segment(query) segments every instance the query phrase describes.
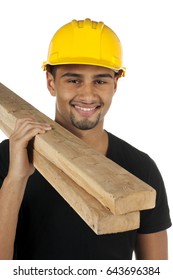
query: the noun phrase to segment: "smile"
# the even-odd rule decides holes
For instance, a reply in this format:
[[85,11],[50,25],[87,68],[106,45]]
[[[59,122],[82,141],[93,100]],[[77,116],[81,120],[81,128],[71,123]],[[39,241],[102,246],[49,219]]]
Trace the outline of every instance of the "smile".
[[85,108],[87,107],[83,107],[75,105],[74,107],[77,109],[79,109],[79,110],[87,112],[92,111],[96,109],[96,107],[88,108],[89,107]]

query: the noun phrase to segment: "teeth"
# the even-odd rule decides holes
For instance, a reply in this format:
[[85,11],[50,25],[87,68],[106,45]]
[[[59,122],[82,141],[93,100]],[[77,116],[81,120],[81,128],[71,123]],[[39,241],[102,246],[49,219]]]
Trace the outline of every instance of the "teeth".
[[83,111],[91,111],[95,109],[95,107],[91,108],[85,108],[78,106],[76,106],[74,107]]

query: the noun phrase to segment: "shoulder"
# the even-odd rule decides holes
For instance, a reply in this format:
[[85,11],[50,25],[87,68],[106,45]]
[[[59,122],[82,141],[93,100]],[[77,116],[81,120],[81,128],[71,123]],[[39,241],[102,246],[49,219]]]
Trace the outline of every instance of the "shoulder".
[[5,140],[0,143],[0,185],[1,185],[3,180],[6,176],[8,171],[9,165],[9,140]]
[[3,141],[0,143],[0,158],[1,166],[6,163],[8,164],[9,162],[9,140],[7,139]]
[[170,227],[171,223],[168,204],[166,191],[162,177],[160,172],[156,164],[152,158],[144,152],[139,150],[123,140],[115,136],[108,132],[109,138],[109,145],[108,152],[107,156],[111,159],[134,175],[136,176],[151,186],[156,190],[157,194],[156,201],[156,205],[154,209],[146,210],[141,212],[141,219],[139,233],[148,233],[157,232],[165,229]]
[[4,158],[9,159],[9,140],[7,139],[3,141],[0,143],[0,160],[3,160]]
[[0,143],[0,149],[3,147],[8,147],[9,145],[9,139],[6,139],[1,142]]
[[158,169],[155,163],[151,158],[149,155],[133,146],[127,142],[110,133],[108,133],[109,139],[109,145],[107,155],[108,159],[109,158],[127,170],[134,175],[138,177],[144,181],[148,183],[151,171],[157,173]]
[[109,143],[109,150],[110,154],[114,153],[114,152],[118,153],[119,156],[123,156],[126,153],[128,153],[128,156],[136,157],[137,158],[147,159],[150,157],[147,154],[142,151],[141,151],[127,142],[120,138],[114,135],[109,132],[108,131]]

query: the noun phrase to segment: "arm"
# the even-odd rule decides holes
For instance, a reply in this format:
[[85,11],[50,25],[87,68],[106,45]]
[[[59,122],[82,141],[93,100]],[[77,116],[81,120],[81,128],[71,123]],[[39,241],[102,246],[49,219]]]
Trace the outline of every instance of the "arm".
[[27,152],[28,143],[31,139],[39,133],[45,133],[46,131],[51,129],[49,125],[36,122],[32,119],[23,119],[17,121],[15,129],[13,133],[10,138],[10,162],[8,174],[4,181],[2,186],[0,190],[0,260],[13,258],[14,245],[16,230],[18,219],[18,215],[23,198],[26,186],[29,176],[33,174],[34,170],[33,165],[29,162],[28,157],[28,150]]
[[147,234],[138,234],[137,239],[135,252],[137,261],[138,260],[167,260],[168,258],[168,248],[167,231],[165,230],[159,232]]
[[22,180],[16,181],[11,178],[7,176],[7,177],[4,181],[4,182],[0,191],[0,258],[1,260],[6,259],[12,259],[13,257],[13,249],[14,243],[17,224],[18,219],[18,215],[20,207],[23,197],[26,184],[26,180],[22,182]]

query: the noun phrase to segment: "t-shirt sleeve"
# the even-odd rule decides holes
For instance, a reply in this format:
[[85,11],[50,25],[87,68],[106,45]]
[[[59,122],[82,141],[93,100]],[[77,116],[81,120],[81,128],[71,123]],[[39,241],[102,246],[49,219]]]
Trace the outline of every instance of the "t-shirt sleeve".
[[0,189],[1,187],[5,177],[7,176],[9,165],[9,142],[8,140],[4,140],[4,141],[0,143]]
[[165,186],[161,175],[160,172],[157,167],[153,160],[151,160],[150,163],[150,169],[148,181],[147,183],[154,188],[155,188],[157,194],[156,195],[156,205],[153,209],[141,211],[140,216],[141,216],[140,221],[140,227],[138,231],[138,233],[152,233],[164,230],[170,227],[171,225],[171,221],[170,214],[167,197]]

